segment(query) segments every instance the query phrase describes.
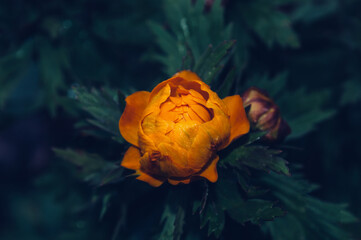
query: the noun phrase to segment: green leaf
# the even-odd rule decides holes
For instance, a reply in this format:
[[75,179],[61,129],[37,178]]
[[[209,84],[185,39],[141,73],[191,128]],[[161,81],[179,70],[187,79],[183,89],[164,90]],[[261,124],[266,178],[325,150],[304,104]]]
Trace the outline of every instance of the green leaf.
[[84,87],[79,86],[75,86],[72,88],[73,94],[73,98],[79,101],[81,108],[94,118],[86,120],[88,123],[112,135],[117,142],[122,142],[122,138],[119,131],[118,126],[118,122],[121,116],[124,105],[124,97],[121,93],[113,91],[108,88],[104,88],[100,90],[94,89],[89,90]]
[[222,99],[230,95],[232,91],[232,86],[233,86],[235,82],[236,72],[235,67],[228,72],[228,73],[219,90],[217,93]]
[[[298,6],[295,10],[295,11],[291,13],[291,18],[293,21],[297,21],[301,22],[301,21],[307,24],[311,24],[316,21],[325,17],[328,15],[332,14],[337,10],[339,9],[340,5],[338,1],[336,0],[329,0],[325,1],[298,1]],[[298,0],[293,0],[296,1]]]
[[277,217],[284,215],[284,211],[277,207],[276,208],[272,202],[259,199],[251,199],[247,200],[243,199],[234,180],[221,178],[216,182],[214,190],[207,201],[194,201],[193,206],[193,215],[200,209],[200,219],[201,229],[208,225],[208,237],[210,237],[213,233],[216,238],[220,238],[225,225],[225,216],[226,214],[237,222],[243,224],[247,222],[251,222],[257,224],[267,220],[272,220]]
[[360,81],[357,79],[352,79],[343,83],[342,88],[342,93],[340,101],[341,106],[343,106],[349,104],[355,103],[361,100],[361,90],[360,92],[361,86],[361,81]]
[[249,183],[250,182],[249,178],[247,178],[249,175],[249,173],[245,171],[242,171],[242,169],[237,169],[235,172],[238,182],[244,192],[246,193],[249,198],[253,198],[263,196],[268,192],[268,190],[260,188],[261,187],[254,186]]
[[103,218],[109,207],[109,202],[112,196],[111,194],[105,194],[107,195],[103,196],[102,201],[102,206],[101,211],[99,217],[100,222]]
[[39,50],[39,61],[40,75],[43,85],[45,97],[44,101],[47,105],[52,115],[54,116],[56,112],[56,107],[64,101],[65,97],[61,96],[60,90],[66,90],[64,75],[63,71],[69,67],[68,58],[65,49],[53,47],[48,41],[44,40],[39,40],[39,44],[43,45]]
[[183,45],[168,32],[164,29],[162,25],[154,22],[149,22],[148,25],[150,29],[156,37],[156,41],[158,45],[162,52],[162,54],[155,54],[153,58],[160,62],[164,65],[164,72],[170,76],[177,72],[181,66],[183,57],[187,55],[186,50]]
[[234,181],[228,180],[221,180],[216,183],[216,189],[217,199],[221,207],[226,210],[228,215],[236,221],[241,224],[249,221],[255,224],[259,223],[266,220],[272,220],[277,217],[285,215],[283,210],[279,208],[274,206],[274,203],[265,200],[257,199],[243,200]]
[[306,181],[299,174],[292,177],[287,177],[275,174],[269,174],[263,176],[263,181],[271,190],[275,197],[279,199],[284,205],[288,213],[285,219],[278,219],[265,225],[263,229],[271,234],[273,239],[279,240],[284,239],[308,239],[312,240],[321,239],[349,239],[350,237],[346,230],[343,228],[342,223],[354,223],[357,219],[350,213],[346,209],[347,205],[343,204],[335,204],[322,201],[309,195],[317,186]]
[[[186,69],[192,70],[194,63],[197,63],[201,58],[202,54],[210,44],[218,45],[225,40],[230,40],[232,25],[225,25],[223,15],[225,10],[221,5],[221,0],[216,0],[213,4],[213,6],[210,12],[206,14],[204,12],[204,1],[198,1],[193,5],[190,0],[183,1],[163,0],[163,6],[165,17],[165,22],[171,31],[167,31],[162,24],[151,22],[149,24],[150,29],[156,37],[156,42],[162,53],[156,54],[152,57],[162,63],[165,67],[165,72],[170,76],[179,71],[182,66]],[[216,72],[217,68],[213,69],[213,66],[210,66],[209,71]],[[182,65],[185,59],[191,61]],[[215,73],[210,74],[214,75]],[[211,79],[206,80],[210,81]]]
[[64,160],[68,161],[77,167],[77,176],[82,180],[91,183],[92,185],[99,186],[121,180],[125,177],[122,174],[123,170],[120,166],[106,161],[100,156],[95,154],[90,154],[85,152],[70,150],[72,149],[60,149],[54,148],[53,150],[56,156]]
[[30,55],[32,50],[32,44],[27,43],[20,48],[16,51],[0,58],[0,87],[1,85],[0,92],[0,108],[4,107],[6,101],[12,92],[19,83],[22,77],[23,78],[27,71],[31,63]]
[[213,233],[217,239],[218,238],[219,238],[223,230],[225,223],[225,215],[224,211],[216,202],[212,201],[208,203],[207,203],[204,210],[202,212],[200,216],[200,220],[201,228],[205,227],[208,223],[208,237],[210,237]]
[[243,165],[252,168],[269,172],[269,171],[273,171],[277,173],[281,173],[286,175],[290,175],[289,170],[287,166],[287,161],[277,155],[281,152],[280,151],[271,149],[265,146],[251,145],[253,146],[242,146],[235,149],[229,154],[220,162],[221,166],[225,166],[230,165],[228,166],[239,168]]
[[290,126],[292,131],[288,139],[298,138],[305,135],[314,130],[317,124],[330,118],[336,113],[336,110],[332,108],[325,108],[326,103],[330,100],[331,96],[331,91],[327,89],[321,91],[313,92],[306,91],[306,88],[300,88],[294,91],[285,91],[280,98],[278,98],[276,102],[279,104],[281,110],[284,117]]
[[262,227],[263,231],[269,232],[272,237],[273,240],[280,240],[289,239],[300,240],[309,239],[306,236],[305,230],[303,227],[301,222],[291,213],[287,213],[286,216],[277,219],[272,222],[268,222],[263,225]]
[[251,29],[270,47],[277,43],[283,47],[289,47],[296,48],[300,46],[298,38],[296,34],[292,28],[292,23],[289,16],[285,13],[280,10],[280,3],[276,1],[260,0],[241,2],[239,6],[238,6],[241,12],[240,14],[250,29]]
[[278,74],[271,78],[270,78],[268,74],[259,75],[255,75],[249,79],[246,83],[246,86],[249,87],[254,86],[266,91],[272,98],[277,99],[277,96],[282,95],[282,91],[285,91],[287,81],[288,77],[288,73],[286,72],[282,72]]
[[247,135],[248,137],[247,141],[245,145],[249,145],[256,142],[261,139],[261,138],[267,134],[267,131],[252,131]]
[[194,70],[201,78],[204,82],[210,85],[222,68],[220,64],[222,60],[228,56],[231,50],[234,46],[235,45],[235,41],[226,41],[222,43],[218,46],[214,50],[212,46],[209,46],[209,47],[202,57],[200,58],[195,67]]
[[183,232],[183,228],[184,222],[185,213],[183,208],[179,206],[178,207],[177,209],[172,207],[168,205],[166,205],[163,213],[161,219],[162,224],[163,222],[163,227],[162,231],[157,239],[164,240],[178,240],[180,239]]

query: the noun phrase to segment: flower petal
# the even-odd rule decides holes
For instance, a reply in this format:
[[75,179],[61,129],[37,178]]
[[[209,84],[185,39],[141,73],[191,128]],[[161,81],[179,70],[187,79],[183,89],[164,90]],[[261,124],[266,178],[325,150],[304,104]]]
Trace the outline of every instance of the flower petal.
[[191,71],[187,70],[182,70],[184,71],[179,72],[174,75],[174,77],[180,77],[184,79],[187,79],[189,81],[199,81],[203,82],[197,74]]
[[136,179],[146,182],[152,186],[154,187],[158,187],[163,184],[163,181],[161,181],[152,177],[149,175],[141,171],[138,171],[139,176]]
[[138,146],[138,134],[139,124],[141,120],[142,114],[148,103],[150,92],[144,91],[138,91],[129,96],[125,99],[126,103],[126,106],[121,117],[119,121],[119,129],[121,134],[125,140],[133,145]]
[[223,101],[228,108],[228,112],[230,117],[231,131],[231,133],[228,145],[234,140],[242,135],[248,133],[250,128],[250,124],[247,118],[244,107],[243,106],[242,98],[238,95],[233,95],[235,96],[230,96],[223,99]]
[[129,169],[136,170],[140,169],[140,162],[139,162],[141,157],[139,149],[133,146],[130,146],[125,154],[123,159],[121,163],[121,167],[122,166]]
[[214,116],[212,120],[202,124],[202,127],[207,133],[210,137],[212,146],[210,147],[214,150],[220,150],[227,146],[229,142],[231,130],[231,127],[228,115],[218,108],[214,108]]
[[168,84],[173,88],[171,89],[177,88],[178,90],[179,86],[183,86],[184,89],[188,90],[192,89],[198,91],[199,94],[206,100],[207,100],[209,96],[207,91],[202,89],[204,88],[208,90],[209,86],[202,82],[200,78],[194,73],[190,71],[182,71],[178,73],[177,73],[172,77],[158,84],[152,91],[150,96],[150,100],[151,99],[159,94],[157,93]]
[[216,182],[218,178],[217,167],[217,162],[219,161],[219,157],[217,154],[213,159],[209,166],[201,173],[198,175],[207,179],[211,182]]
[[212,155],[212,151],[211,146],[212,142],[212,138],[206,129],[206,128],[202,125],[198,128],[191,147],[188,151],[188,166],[195,170],[200,171],[209,160]]
[[189,176],[194,173],[194,169],[190,168],[188,165],[188,151],[176,145],[172,145],[171,143],[160,143],[158,146],[160,151],[165,158],[159,162],[160,171],[164,173],[167,173],[168,176],[184,178]]
[[181,183],[185,184],[189,184],[190,183],[190,179],[182,180],[176,180],[168,179],[168,182],[173,185],[177,185]]

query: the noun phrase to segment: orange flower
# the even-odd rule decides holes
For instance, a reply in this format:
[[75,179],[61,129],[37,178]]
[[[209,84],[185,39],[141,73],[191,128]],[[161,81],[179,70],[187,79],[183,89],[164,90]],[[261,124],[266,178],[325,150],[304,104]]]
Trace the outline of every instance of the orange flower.
[[244,107],[250,106],[250,111],[249,109],[248,115],[255,128],[256,128],[262,131],[268,131],[264,138],[271,141],[278,141],[282,140],[292,131],[286,122],[282,117],[279,108],[268,95],[268,94],[259,89],[255,87],[250,87],[242,96],[244,103]]
[[174,185],[181,183],[189,183],[192,178],[203,177],[212,182],[217,181],[218,176],[216,166],[219,159],[217,152],[227,146],[235,139],[249,131],[249,125],[242,102],[242,98],[238,95],[227,97],[222,100],[194,73],[190,71],[183,71],[176,74],[171,78],[157,85],[151,92],[143,91],[136,92],[126,98],[126,106],[119,122],[119,129],[125,140],[132,144],[125,154],[121,165],[126,168],[136,170],[137,179],[144,181],[153,186],[160,186],[165,180]]

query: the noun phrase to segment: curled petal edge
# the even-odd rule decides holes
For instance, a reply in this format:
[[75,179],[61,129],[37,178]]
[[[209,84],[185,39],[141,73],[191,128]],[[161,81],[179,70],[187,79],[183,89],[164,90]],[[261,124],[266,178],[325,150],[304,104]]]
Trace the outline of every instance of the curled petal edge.
[[121,134],[125,140],[135,146],[139,147],[138,140],[138,134],[139,124],[141,120],[142,114],[148,103],[150,92],[144,91],[139,91],[132,94],[125,99],[126,103],[126,106],[121,117],[119,121],[119,129]]
[[230,119],[231,128],[231,132],[228,144],[222,148],[227,147],[230,143],[239,137],[249,132],[250,128],[250,124],[246,115],[246,113],[243,104],[242,98],[238,95],[233,95],[235,96],[229,96],[223,99],[223,101],[227,107]]

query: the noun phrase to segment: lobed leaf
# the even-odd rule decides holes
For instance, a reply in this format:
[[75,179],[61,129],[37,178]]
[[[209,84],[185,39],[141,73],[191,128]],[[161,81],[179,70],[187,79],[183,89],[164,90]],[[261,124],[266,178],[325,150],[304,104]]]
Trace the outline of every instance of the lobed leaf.
[[163,213],[161,219],[162,224],[163,222],[163,227],[161,232],[158,238],[156,239],[167,240],[180,240],[183,233],[183,227],[184,223],[185,213],[184,209],[180,206],[175,207],[175,206],[166,205]]
[[69,149],[60,149],[54,148],[53,151],[55,152],[56,156],[73,164],[78,169],[77,176],[84,181],[91,183],[92,185],[99,186],[119,181],[124,178],[123,174],[123,169],[118,165],[106,161],[100,156],[95,154],[91,154],[84,152],[76,151]]
[[89,90],[83,87],[79,86],[74,86],[72,89],[74,97],[80,103],[80,107],[89,114],[93,118],[87,120],[88,123],[112,135],[117,142],[123,142],[120,133],[118,129],[118,122],[121,116],[124,105],[124,96],[120,92],[116,92],[111,90],[107,88],[100,90],[93,89]]
[[254,169],[266,171],[268,172],[271,171],[278,173],[281,173],[286,175],[290,175],[289,170],[287,166],[287,161],[277,155],[281,152],[278,150],[269,149],[267,146],[255,145],[249,146],[245,145],[235,149],[230,153],[220,162],[222,167],[228,165],[232,167],[239,168],[243,165]]
[[285,208],[288,212],[286,218],[273,221],[266,224],[263,229],[271,234],[272,238],[277,240],[286,239],[308,239],[312,240],[321,239],[350,239],[349,235],[342,225],[344,223],[353,223],[358,220],[350,213],[346,209],[347,205],[343,204],[326,203],[308,194],[318,187],[306,181],[299,175],[294,175],[292,178],[274,174],[270,174],[263,177],[263,181],[271,190],[275,197],[279,199],[284,204]]
[[194,68],[194,72],[196,72],[201,78],[204,82],[210,85],[215,78],[219,73],[222,68],[221,64],[220,66],[221,61],[227,57],[234,46],[235,45],[235,41],[226,41],[217,46],[214,50],[212,46],[209,46],[206,52],[202,56],[197,63]]
[[243,200],[238,190],[237,185],[233,181],[229,180],[218,181],[216,187],[217,199],[224,210],[226,210],[228,215],[236,221],[241,224],[249,221],[255,224],[257,224],[263,221],[272,220],[277,217],[284,215],[284,211],[279,208],[274,206],[274,203],[269,201],[258,199]]
[[[162,53],[160,54],[154,54],[153,58],[164,64],[165,72],[170,76],[181,69],[180,68],[193,70],[195,64],[199,66],[199,60],[202,64],[205,62],[207,53],[206,46],[213,44],[217,45],[225,40],[229,40],[231,35],[232,25],[226,25],[223,17],[224,9],[221,5],[221,0],[216,0],[213,4],[213,6],[209,13],[204,13],[204,1],[197,1],[193,5],[190,0],[182,1],[164,0],[163,5],[166,25],[153,22],[148,23],[151,30],[156,37],[156,42]],[[197,69],[202,71],[201,76],[206,78],[205,81],[210,83],[220,69],[219,61],[214,58],[221,53],[213,53],[214,60],[206,64],[212,64],[202,69]],[[222,50],[220,47],[218,50]],[[165,28],[167,25],[168,29]]]

